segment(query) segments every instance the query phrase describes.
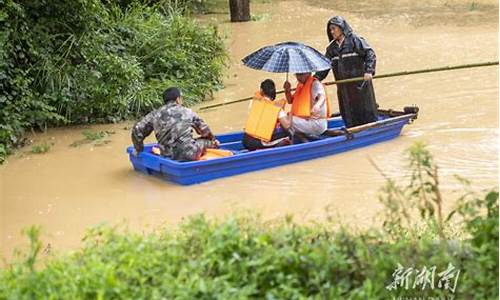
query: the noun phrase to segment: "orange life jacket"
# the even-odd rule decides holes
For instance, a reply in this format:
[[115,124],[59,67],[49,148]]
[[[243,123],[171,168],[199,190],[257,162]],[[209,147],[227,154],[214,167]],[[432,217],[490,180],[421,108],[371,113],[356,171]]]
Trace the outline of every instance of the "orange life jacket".
[[263,95],[260,91],[256,91],[254,95],[253,100],[257,99],[270,101],[276,106],[280,107],[281,109],[285,109],[285,106],[287,103],[286,99],[282,98],[282,99],[275,100],[271,100]]
[[254,97],[244,131],[247,134],[253,137],[267,142],[271,141],[272,135],[276,127],[278,120],[279,111],[284,108],[287,100],[283,99],[272,101],[263,97],[260,92],[257,92]]
[[[318,80],[314,77],[310,76],[304,84],[299,82],[296,88],[295,94],[293,96],[292,108],[291,109],[292,115],[305,118],[309,118],[311,116],[312,102],[313,104],[312,93],[312,87],[314,80]],[[327,119],[330,114],[330,105],[329,101],[328,96],[325,88],[325,93],[326,99],[325,99],[327,107],[327,114],[323,117]]]
[[[233,154],[230,150],[218,149],[207,148],[206,151],[198,160],[208,160],[212,159],[225,157],[232,156]],[[155,146],[153,146],[151,150],[152,153],[156,155],[161,155],[159,147]]]
[[230,150],[218,149],[207,148],[205,154],[204,154],[198,159],[201,160],[208,160],[212,159],[225,157],[232,156],[233,154]]

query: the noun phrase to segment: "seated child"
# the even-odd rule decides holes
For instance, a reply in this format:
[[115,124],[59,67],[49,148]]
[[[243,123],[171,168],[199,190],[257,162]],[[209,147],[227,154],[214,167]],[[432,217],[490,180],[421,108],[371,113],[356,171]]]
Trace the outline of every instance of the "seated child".
[[[270,79],[265,79],[260,86],[260,91],[256,93],[250,105],[250,112],[246,123],[244,136],[242,141],[245,148],[251,151],[255,150],[287,145],[291,144],[288,130],[290,127],[290,120],[283,108],[286,103],[286,99],[276,100],[276,92],[275,83]],[[280,126],[282,130],[277,130]]]

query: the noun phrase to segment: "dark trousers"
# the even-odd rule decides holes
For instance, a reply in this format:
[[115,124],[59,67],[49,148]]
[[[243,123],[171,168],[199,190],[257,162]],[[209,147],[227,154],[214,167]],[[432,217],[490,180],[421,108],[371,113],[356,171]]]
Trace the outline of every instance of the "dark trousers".
[[[253,137],[245,133],[242,142],[244,147],[250,151],[275,147],[279,145],[277,142],[277,144],[269,145],[264,145],[261,140]],[[282,131],[278,132],[275,131],[272,136],[271,138],[271,142],[282,138],[288,137],[289,135],[286,131]]]

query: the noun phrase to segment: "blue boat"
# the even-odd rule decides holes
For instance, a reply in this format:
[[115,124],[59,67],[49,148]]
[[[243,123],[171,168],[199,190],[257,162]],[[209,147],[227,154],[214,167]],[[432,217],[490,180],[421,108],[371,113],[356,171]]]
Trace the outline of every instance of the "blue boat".
[[137,157],[133,155],[133,145],[127,148],[130,160],[135,170],[147,174],[157,176],[165,180],[184,185],[188,185],[239,174],[317,158],[347,151],[392,139],[400,135],[402,128],[418,117],[418,107],[406,107],[404,112],[388,110],[379,110],[379,121],[347,129],[343,128],[344,124],[340,117],[334,117],[328,120],[328,127],[331,132],[342,132],[346,133],[338,136],[321,136],[310,142],[248,152],[242,145],[243,132],[237,132],[219,135],[215,137],[221,142],[220,148],[232,151],[235,155],[203,161],[180,162],[151,153],[155,144],[146,144],[144,150]]

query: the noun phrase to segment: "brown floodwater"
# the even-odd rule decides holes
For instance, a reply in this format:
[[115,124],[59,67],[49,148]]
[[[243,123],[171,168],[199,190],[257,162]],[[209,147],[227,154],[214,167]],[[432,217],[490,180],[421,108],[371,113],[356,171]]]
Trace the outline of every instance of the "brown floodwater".
[[[292,214],[302,221],[322,219],[328,214],[345,223],[363,227],[375,224],[374,217],[381,207],[376,197],[385,180],[370,163],[370,159],[376,162],[385,174],[400,181],[406,180],[404,150],[417,141],[425,142],[439,164],[446,209],[450,209],[462,188],[453,175],[458,174],[472,181],[472,189],[479,193],[498,186],[498,66],[382,79],[374,81],[378,103],[383,108],[400,109],[413,103],[420,107],[420,115],[414,124],[405,127],[401,136],[391,141],[333,156],[245,174],[191,186],[180,186],[134,172],[124,149],[130,144],[129,129],[132,123],[50,129],[46,133],[28,135],[35,145],[52,144],[50,151],[44,154],[32,154],[30,145],[12,155],[0,169],[0,256],[10,260],[13,249],[27,244],[19,232],[34,223],[43,226],[43,243],[58,251],[72,249],[78,246],[86,228],[104,223],[115,224],[125,221],[134,230],[148,230],[162,224],[172,225],[191,215],[199,213],[220,217],[241,212],[259,212],[266,220]],[[224,89],[216,93],[213,103],[218,103],[252,95],[262,79],[273,78],[280,86],[285,78],[285,74],[270,74],[246,68],[240,64],[240,59],[262,46],[289,40],[305,42],[323,52],[327,43],[324,24],[335,14],[342,14],[360,35],[365,37],[377,52],[377,74],[444,66],[498,60],[498,5],[496,1],[431,1],[424,4],[413,1],[271,1],[253,5],[252,9],[258,21],[232,24],[226,15],[207,15],[199,20],[203,23],[219,22],[221,31],[226,34],[231,61]],[[199,113],[217,133],[241,130],[246,120],[248,103],[239,103]],[[82,133],[86,129],[112,132],[105,138],[109,143],[88,143],[73,148],[68,145],[83,138]],[[330,86],[328,90],[333,107],[337,108],[335,86]]]

